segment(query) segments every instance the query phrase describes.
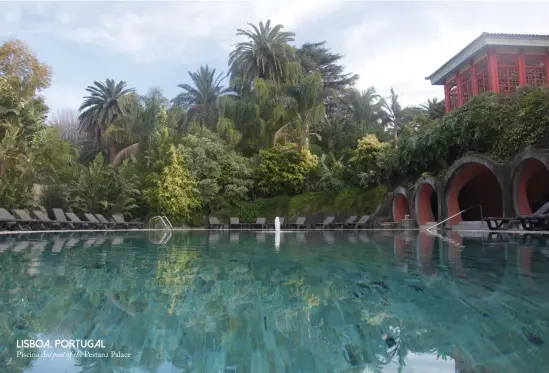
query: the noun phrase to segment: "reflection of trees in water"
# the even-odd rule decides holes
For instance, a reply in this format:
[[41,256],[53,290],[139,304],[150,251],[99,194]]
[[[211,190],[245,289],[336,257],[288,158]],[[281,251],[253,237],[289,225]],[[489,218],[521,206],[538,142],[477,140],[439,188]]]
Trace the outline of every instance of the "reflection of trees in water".
[[[240,241],[244,249],[221,243],[208,249],[196,250],[205,237],[191,235],[183,238],[175,236],[169,247],[143,247],[143,242],[126,241],[125,245],[110,249],[91,247],[84,250],[78,245],[57,255],[7,251],[1,254],[0,313],[0,341],[6,348],[0,351],[1,361],[14,372],[24,370],[32,360],[17,359],[8,365],[9,358],[15,355],[16,339],[34,338],[34,333],[57,334],[76,339],[103,339],[109,348],[132,354],[132,358],[122,359],[79,358],[78,362],[86,372],[125,372],[136,366],[147,372],[156,372],[162,363],[167,361],[178,367],[202,372],[211,371],[217,366],[239,365],[238,371],[282,371],[295,368],[284,364],[297,361],[303,372],[352,369],[379,371],[391,361],[403,367],[409,353],[430,353],[448,359],[459,340],[460,326],[467,323],[471,310],[457,299],[458,294],[448,297],[448,284],[455,281],[443,274],[427,283],[420,277],[415,278],[415,287],[407,287],[409,275],[393,271],[396,264],[387,258],[393,251],[367,244],[356,250],[304,252],[293,246],[274,255],[248,246],[244,235]],[[27,269],[33,259],[42,261],[35,278],[28,278]],[[429,303],[413,302],[425,296],[445,301],[436,309]],[[25,323],[26,327],[13,334],[16,323]],[[383,338],[384,333],[395,340],[391,347]],[[393,277],[383,277],[384,272]]]

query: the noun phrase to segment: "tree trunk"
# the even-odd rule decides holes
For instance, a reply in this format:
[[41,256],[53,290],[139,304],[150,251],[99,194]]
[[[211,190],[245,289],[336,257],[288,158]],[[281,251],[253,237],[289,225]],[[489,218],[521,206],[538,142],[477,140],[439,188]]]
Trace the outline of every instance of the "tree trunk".
[[110,142],[109,147],[109,152],[110,164],[112,164],[115,158],[117,153],[117,149],[115,141],[114,140]]

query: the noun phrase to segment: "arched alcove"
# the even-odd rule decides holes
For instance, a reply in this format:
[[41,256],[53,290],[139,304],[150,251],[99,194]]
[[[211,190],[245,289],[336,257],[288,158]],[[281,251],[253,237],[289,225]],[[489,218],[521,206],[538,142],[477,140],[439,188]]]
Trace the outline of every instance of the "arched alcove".
[[513,203],[515,211],[518,215],[531,215],[549,200],[549,168],[542,160],[533,157],[524,159],[516,166],[513,178]]
[[393,192],[393,206],[392,206],[394,221],[398,222],[404,219],[406,215],[410,214],[408,197],[404,188],[400,187]]
[[[463,158],[455,163],[449,171],[446,179],[445,188],[445,201],[447,208],[448,217],[456,215],[449,220],[451,225],[459,224],[462,220],[469,221],[480,221],[484,217],[504,217],[505,205],[502,184],[496,173],[496,168],[487,158],[479,156],[470,156]],[[460,214],[459,212],[474,206],[481,206],[478,208],[473,208]]]
[[417,220],[419,225],[423,225],[430,222],[438,222],[440,216],[438,198],[434,180],[422,180],[416,184],[414,196],[415,196],[414,201]]

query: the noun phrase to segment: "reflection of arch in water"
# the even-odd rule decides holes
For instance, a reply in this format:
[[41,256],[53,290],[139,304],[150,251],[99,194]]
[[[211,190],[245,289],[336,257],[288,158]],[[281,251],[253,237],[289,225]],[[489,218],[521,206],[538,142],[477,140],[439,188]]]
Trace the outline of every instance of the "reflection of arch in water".
[[406,263],[406,246],[404,241],[402,237],[398,235],[394,235],[394,252],[395,258],[399,263],[404,264]]
[[438,180],[431,178],[421,178],[415,184],[413,197],[414,209],[417,222],[420,226],[429,223],[435,223],[441,220],[442,213],[442,205],[440,195],[441,195]]
[[458,277],[467,277],[461,258],[462,246],[463,239],[459,233],[455,231],[451,231],[449,234],[449,241],[447,242],[448,262],[451,268],[453,273]]
[[435,245],[437,241],[437,237],[431,234],[421,231],[417,239],[416,250],[416,257],[421,269],[422,273],[425,275],[435,275],[437,272],[437,265],[435,261]]
[[457,214],[463,210],[478,205],[482,206],[483,216],[501,217],[506,215],[508,211],[506,207],[507,200],[506,196],[508,187],[504,175],[501,165],[496,164],[486,157],[481,155],[471,155],[462,158],[454,163],[447,173],[444,182],[444,206],[448,217],[456,215],[450,219],[450,225],[459,224],[462,220],[475,221],[481,221],[480,209],[472,209],[462,214]]
[[402,187],[398,187],[393,191],[392,212],[394,221],[398,222],[404,219],[406,215],[410,215],[409,201],[408,194],[407,190]]
[[542,206],[545,202],[549,201],[549,152],[538,149],[529,149],[518,155],[513,162],[512,167],[512,199],[514,210],[517,215],[530,215]]

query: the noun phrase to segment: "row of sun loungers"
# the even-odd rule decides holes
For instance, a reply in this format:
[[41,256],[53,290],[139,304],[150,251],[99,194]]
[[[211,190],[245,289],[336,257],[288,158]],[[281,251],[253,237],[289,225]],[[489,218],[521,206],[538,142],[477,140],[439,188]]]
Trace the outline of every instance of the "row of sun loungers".
[[515,224],[520,224],[525,231],[549,231],[549,201],[542,206],[533,214],[529,216],[517,216],[513,218],[499,218],[491,217],[482,219],[487,223],[489,229],[492,230],[508,229]]
[[[286,224],[284,216],[279,218],[281,229],[308,229],[312,228],[333,229],[355,229],[364,228],[369,219],[369,215],[365,215],[358,219],[358,216],[352,216],[344,221],[336,222],[334,216],[326,217],[323,222],[309,224],[306,217],[298,217],[293,221]],[[211,216],[209,219],[208,229],[221,229],[227,227],[230,229],[273,229],[275,226],[274,220],[272,223],[267,223],[265,217],[258,217],[255,223],[241,223],[238,217],[231,217],[228,224],[224,224],[216,217]]]
[[56,208],[52,210],[53,216],[52,220],[44,211],[36,210],[32,211],[33,217],[26,210],[18,209],[12,210],[13,214],[3,208],[0,208],[0,230],[45,230],[78,229],[118,229],[141,228],[144,223],[140,222],[126,222],[121,214],[113,214],[110,221],[104,215],[87,213],[83,214],[85,220],[81,220],[75,213],[69,212],[64,212],[62,209]]

